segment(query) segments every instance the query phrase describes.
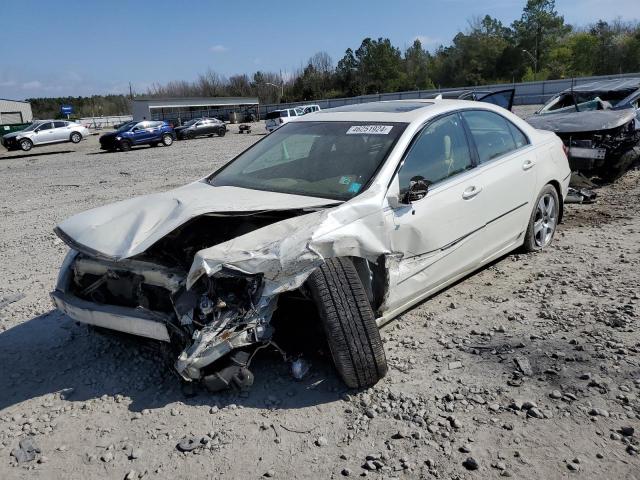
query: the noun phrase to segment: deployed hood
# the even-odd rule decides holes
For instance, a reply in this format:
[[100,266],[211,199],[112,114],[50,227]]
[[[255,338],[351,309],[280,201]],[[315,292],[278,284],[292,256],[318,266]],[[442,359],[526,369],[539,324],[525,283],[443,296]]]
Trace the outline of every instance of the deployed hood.
[[334,200],[272,192],[260,191],[228,186],[214,187],[202,180],[167,192],[142,196],[86,211],[76,215],[60,223],[55,230],[62,240],[77,250],[116,260],[131,257],[143,252],[156,242],[191,219],[209,213],[222,213],[293,209],[319,207],[339,203]]
[[531,116],[525,120],[534,127],[539,129],[552,131],[558,133],[569,133],[588,132],[613,129],[626,124],[635,118],[635,113],[633,109],[626,109],[624,110],[602,110],[579,112],[549,114]]

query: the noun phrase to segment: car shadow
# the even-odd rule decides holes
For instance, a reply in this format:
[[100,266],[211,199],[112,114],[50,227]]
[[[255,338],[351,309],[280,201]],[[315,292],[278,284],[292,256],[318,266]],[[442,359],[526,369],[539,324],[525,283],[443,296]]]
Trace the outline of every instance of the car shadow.
[[156,343],[146,342],[136,337],[107,335],[74,321],[55,309],[0,333],[0,363],[3,373],[0,377],[0,410],[30,399],[58,394],[70,401],[81,402],[107,395],[114,396],[118,394],[131,399],[129,411],[159,408],[178,401],[188,405],[205,405],[222,407],[233,404],[247,408],[280,408],[295,409],[336,401],[348,390],[336,375],[329,360],[321,357],[311,358],[311,372],[301,381],[297,381],[290,375],[290,364],[284,362],[280,354],[266,349],[259,351],[252,360],[251,369],[255,376],[254,384],[248,392],[227,391],[213,394],[200,387],[187,389],[170,366],[176,354],[168,355]]
[[29,158],[42,156],[71,153],[74,151],[72,150],[61,150],[57,151],[40,152],[27,154],[9,155],[8,156],[0,155],[0,159],[12,159]]

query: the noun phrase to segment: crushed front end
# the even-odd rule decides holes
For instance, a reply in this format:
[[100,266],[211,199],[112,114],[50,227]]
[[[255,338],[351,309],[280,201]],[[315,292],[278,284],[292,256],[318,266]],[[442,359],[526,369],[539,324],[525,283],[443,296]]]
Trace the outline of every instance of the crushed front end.
[[635,128],[635,120],[629,123],[609,130],[564,133],[556,132],[568,149],[568,157],[571,169],[589,176],[597,176],[604,179],[613,180],[623,173],[636,159],[634,148],[640,140],[640,129]]
[[[55,306],[76,321],[172,344],[179,353],[175,365],[176,371],[187,381],[200,380],[212,390],[218,390],[232,385],[241,388],[250,386],[253,378],[247,368],[250,355],[240,349],[265,343],[270,340],[272,333],[269,323],[275,307],[275,298],[262,298],[262,275],[247,275],[225,268],[210,277],[204,275],[191,289],[186,288],[187,270],[158,260],[142,257],[116,261],[108,260],[71,250],[64,261],[55,290],[51,294]],[[224,362],[217,361],[229,355]]]

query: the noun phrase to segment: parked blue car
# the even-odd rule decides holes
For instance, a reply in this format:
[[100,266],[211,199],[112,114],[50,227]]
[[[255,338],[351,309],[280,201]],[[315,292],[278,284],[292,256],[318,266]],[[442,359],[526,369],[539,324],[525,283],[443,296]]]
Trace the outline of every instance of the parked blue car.
[[175,132],[171,126],[165,122],[161,121],[151,121],[146,120],[127,122],[115,131],[103,135],[99,138],[101,149],[111,151],[119,150],[122,151],[129,151],[133,146],[142,145],[150,145],[154,147],[160,144],[167,146],[171,146],[176,138]]

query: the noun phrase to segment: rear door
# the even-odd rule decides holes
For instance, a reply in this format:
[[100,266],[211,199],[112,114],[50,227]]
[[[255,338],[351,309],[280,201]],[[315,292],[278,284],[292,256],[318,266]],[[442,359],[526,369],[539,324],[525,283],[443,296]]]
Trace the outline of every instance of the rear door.
[[485,205],[484,217],[486,224],[483,235],[482,247],[486,258],[509,249],[522,240],[532,208],[532,201],[537,192],[534,192],[536,186],[535,151],[525,134],[507,118],[494,112],[485,110],[469,110],[461,113],[470,134],[473,146],[477,152],[478,164],[477,169],[480,176],[483,190],[482,194]]
[[54,139],[59,142],[66,141],[70,139],[71,130],[68,122],[62,121],[54,121]]

